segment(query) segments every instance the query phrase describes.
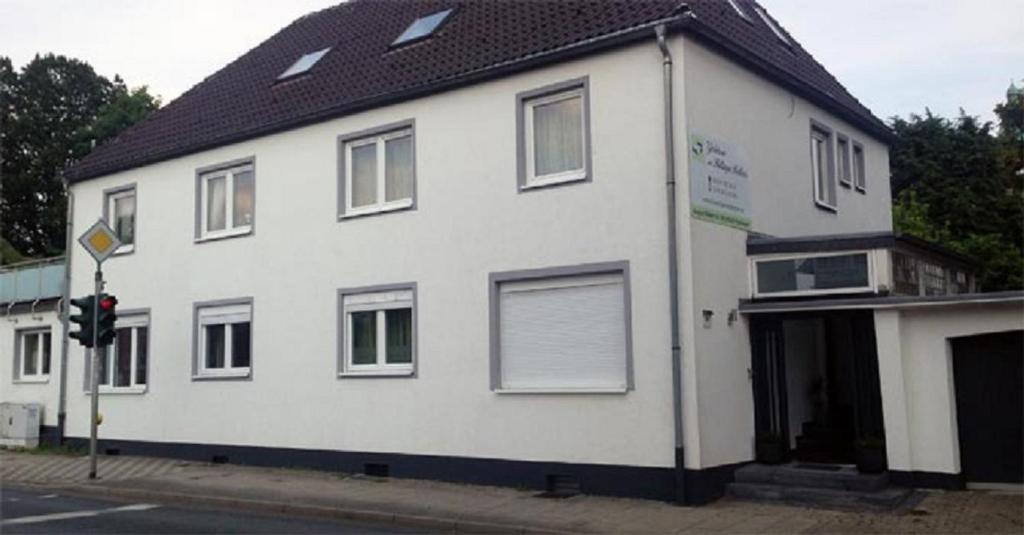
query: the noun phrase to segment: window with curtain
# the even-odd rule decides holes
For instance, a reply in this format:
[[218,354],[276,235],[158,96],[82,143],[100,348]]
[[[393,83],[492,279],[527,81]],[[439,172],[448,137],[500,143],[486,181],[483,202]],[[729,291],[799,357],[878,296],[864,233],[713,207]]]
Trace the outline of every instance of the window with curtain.
[[523,115],[526,173],[524,187],[539,186],[583,179],[587,177],[586,160],[586,105],[584,88],[574,88],[524,100],[521,111]]
[[340,375],[412,375],[415,357],[414,291],[411,287],[396,287],[385,290],[363,292],[359,290],[341,291],[342,363]]
[[[147,313],[119,313],[115,326],[115,339],[106,353],[106,358],[100,361],[100,379],[101,391],[136,391],[140,393],[145,391],[147,381],[149,334],[149,317]],[[89,365],[87,361],[87,376]]]
[[857,190],[862,192],[866,192],[866,179],[865,158],[864,147],[857,143],[853,143],[853,174],[854,184]]
[[251,232],[254,219],[254,168],[252,163],[245,163],[237,166],[213,171],[201,174],[199,179],[200,207],[200,221],[199,238],[204,239],[246,234]]
[[412,128],[404,127],[397,130],[388,130],[341,140],[344,162],[343,174],[344,202],[340,212],[343,217],[362,215],[409,208],[413,206],[415,182],[414,139]]
[[836,140],[836,144],[838,159],[838,176],[840,183],[848,187],[852,184],[851,173],[850,146],[849,140],[846,136],[838,135]]
[[16,331],[17,343],[16,349],[15,380],[25,382],[47,381],[50,372],[52,351],[52,334],[49,328],[43,329],[32,329]]
[[812,177],[814,186],[815,200],[816,204],[832,210],[836,210],[836,185],[832,147],[832,133],[826,129],[816,126],[812,126],[810,140]]
[[252,325],[252,303],[246,299],[238,301],[219,305],[198,306],[196,316],[197,349],[195,373],[199,377],[248,377],[251,369]]
[[121,241],[121,245],[116,253],[127,253],[133,251],[135,242],[136,196],[135,186],[127,186],[106,191],[106,205],[104,209],[104,218]]

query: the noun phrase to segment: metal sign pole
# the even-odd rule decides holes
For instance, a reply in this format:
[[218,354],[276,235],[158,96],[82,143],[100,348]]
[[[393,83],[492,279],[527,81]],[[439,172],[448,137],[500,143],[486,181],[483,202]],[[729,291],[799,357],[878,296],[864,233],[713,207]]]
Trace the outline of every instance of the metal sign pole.
[[[102,271],[98,261],[95,276],[94,303],[93,309],[92,358],[92,368],[90,389],[91,393],[90,430],[90,464],[89,479],[97,479],[97,445],[98,423],[98,403],[100,368],[100,349],[98,345],[98,321],[99,301],[103,288]],[[103,353],[105,358],[106,351],[104,347]]]

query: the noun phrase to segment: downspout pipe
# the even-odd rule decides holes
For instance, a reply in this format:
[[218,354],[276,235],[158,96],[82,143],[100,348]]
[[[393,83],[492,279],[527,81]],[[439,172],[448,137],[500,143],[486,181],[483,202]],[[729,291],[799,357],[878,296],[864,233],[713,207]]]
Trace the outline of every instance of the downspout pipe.
[[677,229],[676,184],[673,103],[673,61],[666,39],[666,26],[660,23],[655,29],[657,43],[662,55],[664,92],[664,127],[667,215],[669,279],[672,385],[672,407],[674,434],[674,455],[675,501],[680,504],[686,503],[686,493],[682,397],[682,357],[680,337],[679,287]]
[[68,374],[67,370],[69,347],[69,320],[72,248],[74,244],[73,230],[74,196],[65,178],[64,185],[67,205],[66,212],[66,240],[64,257],[65,269],[62,292],[61,306],[59,311],[62,327],[62,341],[60,363],[58,413],[58,438],[60,445],[64,444],[66,433],[67,380]]

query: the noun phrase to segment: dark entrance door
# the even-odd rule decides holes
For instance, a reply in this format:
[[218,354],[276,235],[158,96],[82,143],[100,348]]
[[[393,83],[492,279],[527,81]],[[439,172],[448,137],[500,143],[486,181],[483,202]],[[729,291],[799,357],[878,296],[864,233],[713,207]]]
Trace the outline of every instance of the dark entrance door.
[[793,454],[798,461],[851,464],[856,461],[858,443],[884,449],[884,431],[873,315],[870,311],[820,311],[811,312],[757,315],[751,318],[752,370],[756,432],[759,440],[771,436],[782,441],[787,451],[795,446]]
[[982,482],[1024,483],[1024,330],[954,339],[952,343],[957,417],[962,471],[967,481]]

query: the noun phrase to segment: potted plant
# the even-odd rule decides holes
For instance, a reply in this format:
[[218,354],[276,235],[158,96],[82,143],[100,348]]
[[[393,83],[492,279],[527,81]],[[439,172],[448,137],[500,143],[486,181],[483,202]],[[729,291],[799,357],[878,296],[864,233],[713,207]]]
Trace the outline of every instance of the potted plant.
[[856,462],[858,470],[863,473],[880,473],[886,469],[886,456],[884,440],[878,437],[868,436],[857,441],[856,456]]
[[755,440],[755,453],[757,461],[766,464],[777,464],[782,463],[785,459],[787,450],[782,435],[776,432],[758,434]]

